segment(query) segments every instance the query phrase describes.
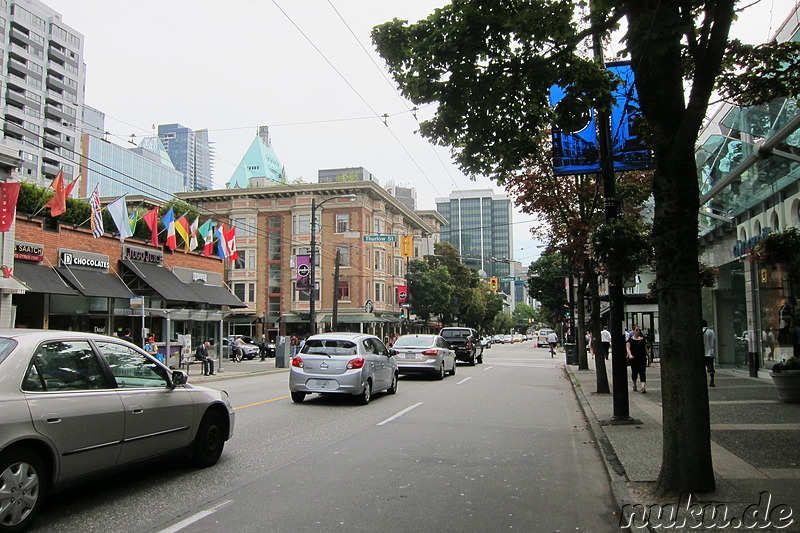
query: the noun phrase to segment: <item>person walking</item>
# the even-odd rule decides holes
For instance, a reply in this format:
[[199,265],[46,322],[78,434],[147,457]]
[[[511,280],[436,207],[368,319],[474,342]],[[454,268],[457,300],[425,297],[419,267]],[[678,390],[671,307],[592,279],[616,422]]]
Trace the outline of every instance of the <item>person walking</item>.
[[710,376],[710,380],[709,387],[715,387],[714,377],[715,375],[715,334],[713,330],[708,327],[708,323],[704,318],[702,321],[705,365],[708,373]]
[[637,392],[637,377],[641,382],[641,393],[646,393],[646,370],[648,358],[647,342],[639,326],[635,325],[631,336],[626,342],[627,357],[631,370],[631,376],[633,384],[633,391]]
[[548,334],[547,339],[550,349],[551,358],[554,358],[556,348],[558,343],[558,337],[555,331],[550,331],[552,332]]
[[209,354],[208,349],[211,345],[211,341],[205,340],[197,349],[195,355],[196,359],[202,362],[203,368],[203,376],[214,375],[214,358]]
[[144,346],[144,350],[149,354],[158,360],[162,363],[164,363],[164,359],[162,355],[158,351],[158,347],[153,334],[151,334],[147,339],[146,343]]
[[600,348],[601,356],[602,360],[607,360],[611,344],[612,337],[607,325],[604,325],[601,334],[601,339]]

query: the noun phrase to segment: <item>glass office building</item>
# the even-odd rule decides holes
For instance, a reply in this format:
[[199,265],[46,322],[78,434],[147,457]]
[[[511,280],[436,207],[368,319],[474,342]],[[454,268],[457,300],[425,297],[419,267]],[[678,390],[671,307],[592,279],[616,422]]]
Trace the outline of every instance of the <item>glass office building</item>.
[[208,130],[193,130],[179,124],[163,124],[158,126],[158,135],[175,168],[184,175],[184,190],[189,191],[209,190],[213,188],[212,165],[213,161],[211,148],[208,136]]

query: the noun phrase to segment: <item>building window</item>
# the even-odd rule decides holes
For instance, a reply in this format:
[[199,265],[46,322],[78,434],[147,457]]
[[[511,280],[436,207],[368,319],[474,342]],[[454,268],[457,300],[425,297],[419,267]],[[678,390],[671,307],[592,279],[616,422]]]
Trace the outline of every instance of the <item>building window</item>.
[[[310,247],[295,247],[294,250],[294,256],[301,255],[310,255]],[[320,262],[320,247],[321,246],[317,245],[317,254],[315,255],[314,266],[319,266]]]
[[394,261],[395,268],[394,269],[394,275],[398,277],[402,277],[404,275],[403,272],[403,262],[402,258],[395,258]]
[[373,228],[374,234],[378,235],[383,234],[385,228],[385,224],[383,220],[379,220],[378,218],[374,219],[374,224]]
[[310,218],[311,218],[310,214],[305,214],[303,215],[293,215],[293,234],[310,234]]
[[242,302],[246,303],[250,303],[255,302],[255,283],[233,283],[233,292]]
[[281,292],[280,286],[281,282],[281,264],[270,264],[268,272],[268,293],[277,293]]
[[385,289],[385,284],[380,282],[375,282],[375,302],[384,302],[386,294]]
[[281,312],[280,297],[270,297],[268,300],[268,305],[267,312],[268,316],[276,318],[280,316]]
[[256,232],[256,219],[252,217],[245,217],[241,218],[233,218],[233,225],[236,229],[236,233],[237,237],[248,237],[255,236]]
[[344,301],[350,301],[350,297],[349,282],[348,280],[340,280],[338,287],[338,299]]
[[349,231],[349,213],[336,213],[336,233],[343,233]]
[[[297,290],[296,282],[292,282],[293,292],[293,302],[305,302],[310,301],[310,293],[307,291],[303,291]],[[314,292],[315,296],[315,302],[319,302],[319,283],[315,281],[315,288]]]
[[238,250],[238,257],[234,263],[234,269],[238,270],[243,269],[250,269],[252,270],[256,268],[256,250],[252,249],[245,249],[241,250]]
[[374,249],[374,270],[381,271],[385,270],[385,251],[381,249]]
[[349,246],[338,246],[337,249],[339,253],[339,265],[343,267],[350,267],[350,250]]
[[281,260],[281,233],[274,231],[268,234],[268,260]]
[[271,228],[279,228],[281,227],[282,217],[276,216],[270,216],[268,220],[268,226]]

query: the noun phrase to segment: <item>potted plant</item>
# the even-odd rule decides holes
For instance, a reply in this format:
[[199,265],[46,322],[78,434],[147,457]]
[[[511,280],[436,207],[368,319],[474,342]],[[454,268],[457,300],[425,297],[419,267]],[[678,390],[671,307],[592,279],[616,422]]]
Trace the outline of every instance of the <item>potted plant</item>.
[[797,281],[800,277],[800,229],[791,227],[782,232],[773,232],[756,243],[754,247],[747,252],[751,260],[754,260],[763,265],[783,265],[790,281]]
[[778,363],[774,365],[770,374],[777,391],[780,400],[784,402],[800,402],[800,359],[795,357],[790,358]]

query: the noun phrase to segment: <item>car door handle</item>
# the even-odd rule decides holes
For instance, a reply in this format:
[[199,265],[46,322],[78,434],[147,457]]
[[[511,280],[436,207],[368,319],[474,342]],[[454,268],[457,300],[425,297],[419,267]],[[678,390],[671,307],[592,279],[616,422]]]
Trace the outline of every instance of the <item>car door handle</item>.
[[60,423],[62,419],[61,418],[57,413],[46,413],[42,415],[42,417],[47,423],[53,424]]
[[134,415],[141,414],[145,411],[138,405],[134,405],[130,407],[130,413]]

